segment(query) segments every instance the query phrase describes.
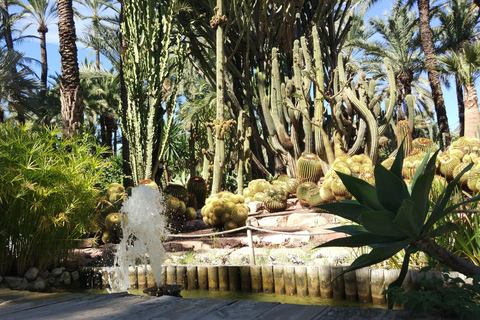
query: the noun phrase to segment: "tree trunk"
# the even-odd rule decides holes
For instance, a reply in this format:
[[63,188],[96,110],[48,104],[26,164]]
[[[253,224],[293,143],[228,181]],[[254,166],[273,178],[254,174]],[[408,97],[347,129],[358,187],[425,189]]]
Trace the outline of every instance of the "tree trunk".
[[40,25],[37,31],[39,32],[40,41],[41,57],[41,62],[42,66],[41,71],[41,80],[42,90],[45,91],[47,87],[48,67],[47,59],[46,40],[46,33],[48,32],[48,28],[44,25]]
[[465,117],[465,137],[471,138],[475,138],[480,141],[480,112],[478,106],[478,101],[476,89],[474,84],[468,84],[464,86],[464,95]]
[[77,59],[76,34],[73,13],[72,0],[57,0],[59,42],[60,42],[61,68],[60,95],[63,131],[63,136],[68,138],[73,136],[74,134],[81,133],[83,120],[83,92],[80,86],[79,68]]
[[448,148],[451,142],[451,139],[446,110],[438,71],[435,70],[437,64],[435,56],[430,25],[429,10],[429,0],[418,0],[418,4],[420,25],[420,34],[425,56],[428,75],[436,112],[439,131],[443,137],[445,145],[445,148]]
[[455,77],[456,89],[459,118],[459,135],[464,137],[465,133],[465,108],[463,91],[463,87],[460,81],[456,75]]
[[431,238],[425,238],[418,243],[418,248],[432,257],[439,257],[441,262],[453,270],[461,273],[467,276],[471,276],[475,275],[480,274],[480,267],[466,260],[461,258],[435,243]]

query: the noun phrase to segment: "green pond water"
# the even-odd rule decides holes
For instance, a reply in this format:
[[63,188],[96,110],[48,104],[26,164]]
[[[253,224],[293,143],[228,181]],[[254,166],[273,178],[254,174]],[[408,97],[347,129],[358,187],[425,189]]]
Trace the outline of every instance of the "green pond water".
[[[276,302],[284,304],[315,305],[324,305],[337,307],[360,308],[374,308],[387,309],[387,305],[380,305],[369,303],[364,303],[353,301],[339,300],[308,296],[289,295],[270,293],[255,293],[237,292],[225,291],[225,292],[205,290],[182,290],[180,294],[183,298],[188,299],[206,298],[217,299],[246,300],[264,302]],[[97,289],[90,289],[82,292],[93,294],[104,294],[108,291]],[[134,295],[142,295],[146,296],[142,289],[131,289],[127,291]]]

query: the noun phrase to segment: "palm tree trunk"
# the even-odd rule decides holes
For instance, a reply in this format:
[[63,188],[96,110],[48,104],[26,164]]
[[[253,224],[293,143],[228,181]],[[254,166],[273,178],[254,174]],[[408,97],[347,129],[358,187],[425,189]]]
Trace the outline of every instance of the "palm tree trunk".
[[58,25],[61,61],[61,69],[62,75],[61,80],[60,97],[62,118],[63,130],[63,136],[68,138],[73,136],[74,134],[81,133],[83,120],[83,110],[84,106],[83,101],[83,92],[80,86],[79,68],[77,58],[76,34],[73,16],[73,11],[72,0],[57,0],[58,19],[59,19]]
[[41,69],[41,79],[42,91],[46,92],[45,91],[47,86],[48,68],[47,58],[46,41],[46,33],[48,32],[48,28],[45,26],[40,25],[38,29],[40,41],[41,57],[42,68]]
[[480,112],[478,106],[478,99],[476,89],[474,84],[465,84],[464,87],[464,94],[465,116],[465,137],[472,138],[476,138],[480,140]]
[[463,88],[461,83],[457,76],[455,76],[456,89],[457,99],[459,118],[459,135],[464,137],[465,133],[465,108],[464,101]]
[[451,139],[444,99],[439,78],[439,73],[435,70],[436,66],[436,61],[430,25],[429,10],[429,0],[418,0],[418,4],[420,25],[420,34],[425,56],[428,75],[436,112],[439,131],[443,136],[446,149],[450,145]]

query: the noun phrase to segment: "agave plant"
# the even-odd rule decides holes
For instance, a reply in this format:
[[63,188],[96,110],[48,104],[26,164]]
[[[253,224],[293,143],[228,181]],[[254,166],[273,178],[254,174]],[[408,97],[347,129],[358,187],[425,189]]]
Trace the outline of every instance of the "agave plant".
[[470,169],[471,165],[465,168],[444,190],[433,207],[433,211],[429,213],[430,204],[429,195],[435,173],[435,161],[438,151],[430,158],[430,151],[425,157],[416,171],[410,189],[402,178],[403,148],[402,143],[390,171],[378,163],[375,167],[374,173],[376,187],[358,178],[337,172],[348,190],[353,196],[355,200],[346,200],[336,203],[330,203],[317,206],[331,213],[353,221],[355,225],[348,225],[332,228],[332,230],[346,234],[350,236],[329,241],[317,247],[330,247],[334,246],[353,247],[371,246],[372,250],[368,253],[360,256],[346,269],[344,273],[379,263],[391,257],[400,251],[405,250],[404,259],[399,277],[389,287],[401,286],[408,270],[410,256],[417,251],[422,251],[451,268],[468,276],[480,273],[480,268],[472,263],[457,256],[434,242],[433,238],[458,230],[457,225],[448,222],[437,227],[437,222],[457,208],[464,204],[479,200],[480,195],[447,207],[451,195],[461,176]]

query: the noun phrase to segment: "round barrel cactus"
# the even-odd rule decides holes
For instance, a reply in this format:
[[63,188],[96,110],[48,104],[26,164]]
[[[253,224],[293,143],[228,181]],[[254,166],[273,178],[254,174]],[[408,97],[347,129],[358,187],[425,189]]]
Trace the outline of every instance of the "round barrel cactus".
[[297,159],[297,179],[301,182],[311,181],[315,183],[318,182],[322,174],[321,160],[316,154],[312,153],[305,153]]

